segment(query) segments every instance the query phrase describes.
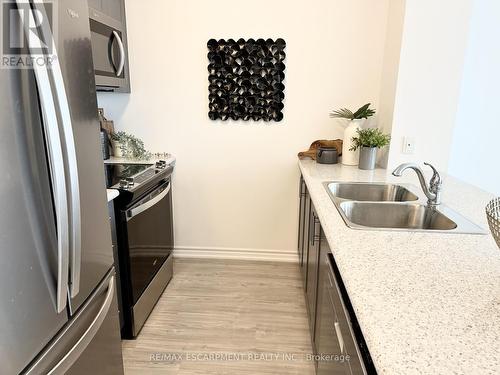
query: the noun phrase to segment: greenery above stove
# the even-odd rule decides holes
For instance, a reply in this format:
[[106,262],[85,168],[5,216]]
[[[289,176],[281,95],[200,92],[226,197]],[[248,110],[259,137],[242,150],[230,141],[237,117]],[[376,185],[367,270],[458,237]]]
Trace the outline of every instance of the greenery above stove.
[[111,140],[113,144],[114,157],[121,157],[129,159],[138,159],[143,160],[152,158],[152,153],[147,150],[144,145],[143,141],[137,137],[129,133],[122,131],[111,134]]

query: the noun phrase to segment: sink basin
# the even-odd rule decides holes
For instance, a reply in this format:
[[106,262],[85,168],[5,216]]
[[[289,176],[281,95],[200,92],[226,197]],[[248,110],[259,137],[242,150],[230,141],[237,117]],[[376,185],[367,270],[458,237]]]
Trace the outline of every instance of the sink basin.
[[410,191],[406,184],[402,185],[387,183],[329,182],[324,182],[325,187],[347,226],[354,229],[394,231],[415,231],[472,234],[488,234],[483,229],[453,210],[442,204],[435,208],[431,208],[424,204],[417,195]]
[[340,203],[340,208],[344,213],[346,218],[353,224],[364,227],[421,230],[440,230],[445,231],[452,230],[457,228],[457,224],[439,211],[420,204],[381,204],[365,202],[355,202],[349,201]]
[[414,201],[418,200],[418,196],[409,191],[408,189],[403,186],[394,184],[372,183],[340,183],[335,182],[326,184],[329,191],[335,198],[339,198],[344,200],[361,201],[392,201],[397,202]]
[[450,233],[469,234],[487,234],[483,229],[443,204],[436,208],[430,208],[426,205],[416,203],[372,202],[343,201],[335,203],[342,217],[347,225],[353,229],[376,230],[403,231],[417,231]]

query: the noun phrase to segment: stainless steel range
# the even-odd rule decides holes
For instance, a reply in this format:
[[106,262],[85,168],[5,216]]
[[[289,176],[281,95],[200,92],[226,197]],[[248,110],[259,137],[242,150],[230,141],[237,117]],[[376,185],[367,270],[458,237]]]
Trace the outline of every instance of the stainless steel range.
[[173,275],[173,258],[172,254],[174,242],[171,178],[175,163],[169,164],[165,161],[159,161],[154,164],[106,164],[106,175],[108,188],[120,189],[120,195],[115,201],[115,214],[119,260],[119,275],[121,282],[122,308],[124,323],[122,330],[122,338],[134,338],[140,331],[145,322]]

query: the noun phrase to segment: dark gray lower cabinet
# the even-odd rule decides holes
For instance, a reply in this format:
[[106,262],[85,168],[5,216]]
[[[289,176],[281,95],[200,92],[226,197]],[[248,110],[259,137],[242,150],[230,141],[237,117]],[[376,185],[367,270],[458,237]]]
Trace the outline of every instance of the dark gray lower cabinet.
[[309,244],[310,222],[311,200],[307,189],[304,183],[303,210],[300,215],[302,216],[303,223],[303,227],[298,229],[302,232],[298,235],[302,237],[299,246],[300,246],[299,251],[302,260],[301,267],[303,279],[303,283],[304,289],[307,289],[308,258],[309,254]]
[[317,362],[317,374],[327,375],[334,374],[366,374],[361,365],[361,358],[358,354],[355,345],[354,337],[349,330],[349,325],[346,319],[346,311],[343,307],[342,297],[338,288],[332,264],[333,258],[331,254],[329,246],[324,234],[321,230],[321,256],[319,269],[318,306],[316,333],[316,342],[318,359]]
[[300,179],[300,203],[299,222],[298,249],[299,263],[301,267],[304,288],[306,296],[306,304],[310,318],[309,323],[310,332],[313,346],[314,346],[315,324],[318,272],[320,224],[303,178]]
[[299,198],[300,196],[299,205],[299,221],[298,244],[298,248],[299,264],[302,268],[304,264],[304,231],[306,219],[305,216],[306,192],[307,189],[305,183],[301,175],[299,186]]
[[309,316],[310,317],[309,321],[311,336],[313,345],[313,349],[316,353],[317,348],[315,338],[316,310],[317,302],[318,274],[319,258],[321,226],[314,207],[312,203],[311,204],[309,231],[308,239],[309,243],[308,247],[307,270],[306,295],[306,299]]
[[301,177],[300,188],[300,202],[298,248],[299,260],[304,281],[305,296],[308,313],[312,347],[316,359],[315,363],[317,375],[327,375],[344,374],[355,375],[376,374],[375,370],[341,278],[333,257],[327,240],[304,182]]
[[342,354],[342,349],[335,330],[336,316],[330,294],[331,283],[329,283],[327,258],[322,250],[322,257],[320,263],[320,274],[321,278],[319,283],[318,292],[318,303],[316,332],[317,352],[317,375],[349,374],[345,358]]

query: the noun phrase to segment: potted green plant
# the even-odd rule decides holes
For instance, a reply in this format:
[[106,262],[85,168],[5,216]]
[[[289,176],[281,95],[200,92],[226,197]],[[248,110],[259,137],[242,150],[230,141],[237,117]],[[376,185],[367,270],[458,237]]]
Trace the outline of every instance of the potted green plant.
[[350,149],[352,152],[360,149],[359,164],[359,169],[367,170],[371,170],[375,168],[377,150],[388,145],[391,139],[390,135],[383,133],[379,128],[369,128],[365,129],[357,129],[357,136],[352,137],[352,145]]
[[131,159],[150,159],[153,155],[145,149],[144,142],[135,136],[131,134],[122,131],[111,134],[111,139],[113,146],[114,157],[121,157]]
[[353,112],[347,108],[343,108],[339,110],[335,110],[330,113],[330,118],[340,118],[349,120],[349,124],[344,131],[344,141],[342,149],[342,164],[349,165],[357,165],[359,160],[359,151],[355,150],[351,151],[353,145],[350,141],[356,134],[357,130],[361,129],[362,123],[369,117],[373,116],[376,111],[370,108],[371,103],[368,103]]

